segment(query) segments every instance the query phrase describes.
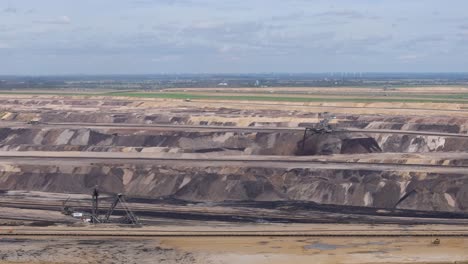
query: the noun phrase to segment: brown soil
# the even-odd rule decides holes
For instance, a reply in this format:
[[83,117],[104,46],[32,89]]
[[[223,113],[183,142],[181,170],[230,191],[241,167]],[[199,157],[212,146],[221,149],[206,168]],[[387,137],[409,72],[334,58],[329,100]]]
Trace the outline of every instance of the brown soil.
[[[468,202],[465,187],[468,178],[461,172],[439,169],[432,172],[418,168],[403,170],[398,168],[399,164],[454,166],[466,166],[467,157],[411,156],[416,153],[428,154],[463,153],[468,145],[468,138],[436,135],[348,133],[328,133],[311,135],[303,141],[303,132],[257,131],[208,131],[137,128],[133,129],[114,127],[87,128],[46,125],[53,123],[82,124],[86,123],[145,124],[269,127],[294,127],[315,126],[325,111],[336,116],[332,123],[333,128],[386,129],[467,134],[468,126],[467,111],[458,104],[424,103],[312,103],[211,101],[205,100],[186,102],[179,100],[89,97],[85,99],[78,97],[1,95],[2,112],[0,126],[0,150],[9,152],[16,151],[28,152],[51,151],[59,154],[69,151],[105,153],[151,153],[155,154],[188,153],[213,157],[244,156],[247,160],[257,156],[274,155],[285,160],[292,156],[305,156],[328,155],[320,158],[323,164],[314,168],[313,164],[289,165],[275,164],[269,167],[263,163],[212,163],[208,161],[173,162],[157,161],[152,164],[114,159],[111,163],[101,160],[80,163],[80,159],[41,164],[41,159],[20,159],[16,162],[4,156],[0,173],[0,189],[87,193],[96,185],[108,193],[124,192],[129,195],[152,199],[166,197],[194,202],[247,201],[304,201],[343,206],[359,206],[390,209],[396,208],[446,212],[467,212]],[[380,169],[371,165],[367,168],[324,165],[333,161],[348,162],[389,163],[396,169]],[[434,88],[433,92],[447,91],[442,87]],[[25,124],[32,120],[39,121],[39,125]],[[366,153],[375,154],[367,157],[353,156]],[[379,155],[395,152],[395,156]]]

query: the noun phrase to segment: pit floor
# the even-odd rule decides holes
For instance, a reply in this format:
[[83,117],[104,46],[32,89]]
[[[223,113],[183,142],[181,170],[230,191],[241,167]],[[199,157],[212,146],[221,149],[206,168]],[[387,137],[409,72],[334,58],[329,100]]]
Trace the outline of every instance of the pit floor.
[[275,237],[177,237],[155,238],[128,238],[98,237],[75,238],[65,237],[45,237],[16,237],[0,238],[0,263],[136,263],[233,263],[274,263],[293,263],[297,264],[308,263],[468,263],[468,238],[441,238],[439,245],[433,245],[433,237],[361,238],[352,237],[344,238]]

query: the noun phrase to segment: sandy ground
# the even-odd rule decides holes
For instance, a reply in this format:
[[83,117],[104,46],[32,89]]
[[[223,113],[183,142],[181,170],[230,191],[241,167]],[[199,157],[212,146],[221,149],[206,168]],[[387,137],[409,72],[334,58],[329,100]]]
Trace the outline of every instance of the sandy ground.
[[432,245],[432,238],[378,238],[374,239],[338,238],[302,238],[298,237],[284,238],[277,238],[273,237],[268,239],[258,238],[236,238],[222,239],[218,238],[202,239],[193,238],[189,239],[169,239],[163,240],[163,244],[186,251],[195,252],[208,252],[207,259],[218,263],[293,263],[301,264],[306,263],[415,263],[468,261],[468,254],[465,249],[468,244],[468,240],[459,238],[449,239],[443,238],[440,245]]
[[83,238],[49,237],[16,237],[12,238],[0,238],[0,263],[110,263],[188,263],[200,264],[211,263],[230,264],[245,263],[265,264],[294,263],[298,264],[319,263],[453,263],[468,263],[467,238],[441,238],[439,246],[431,243],[435,238],[430,237],[422,238],[322,238],[292,237],[224,237],[196,238],[198,237],[137,239],[131,238],[124,238],[114,239],[102,237],[98,238],[90,237]]
[[[244,110],[278,110],[278,106],[284,111],[292,111],[291,116],[275,116],[275,120],[283,122],[296,120],[295,114],[303,112],[322,112],[329,111],[334,113],[357,114],[408,115],[439,116],[443,115],[460,116],[467,116],[467,105],[458,103],[425,103],[381,102],[358,103],[352,102],[309,102],[305,103],[297,102],[273,102],[251,101],[213,100],[193,100],[189,102],[177,99],[140,98],[130,97],[112,97],[94,96],[90,97],[78,96],[60,96],[42,95],[38,96],[22,95],[6,95],[0,95],[1,100],[13,100],[10,105],[6,102],[2,103],[4,109],[10,109],[18,111],[36,110],[38,106],[31,103],[39,101],[42,101],[41,107],[46,107],[52,110],[69,110],[73,109],[79,111],[102,111],[103,109],[116,110],[120,112],[137,111],[142,110],[148,113],[155,113],[172,109],[191,109],[195,108],[200,110],[226,108]],[[103,108],[103,102],[126,102],[132,102],[132,104],[125,106],[112,107],[108,105]],[[79,102],[96,103],[88,105],[70,105],[71,102]],[[261,119],[272,118],[267,116],[263,117],[256,116],[257,119]],[[14,102],[14,100],[25,101],[20,104]]]

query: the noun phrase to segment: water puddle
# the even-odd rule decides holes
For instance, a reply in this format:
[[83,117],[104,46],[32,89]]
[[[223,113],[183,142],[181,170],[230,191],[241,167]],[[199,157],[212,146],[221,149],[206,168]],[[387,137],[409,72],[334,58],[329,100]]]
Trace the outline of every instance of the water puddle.
[[344,247],[345,246],[341,246],[332,244],[329,244],[317,242],[312,244],[304,246],[304,249],[308,249],[327,250],[335,250],[335,249]]

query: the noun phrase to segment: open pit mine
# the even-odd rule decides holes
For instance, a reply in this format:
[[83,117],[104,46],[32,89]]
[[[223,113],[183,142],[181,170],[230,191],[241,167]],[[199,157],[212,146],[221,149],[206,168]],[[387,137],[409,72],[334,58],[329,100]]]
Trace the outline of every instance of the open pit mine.
[[[120,224],[119,220],[132,212],[147,234],[161,235],[164,226],[178,226],[168,234],[204,235],[208,232],[224,235],[234,234],[240,236],[245,232],[251,235],[311,235],[338,236],[342,235],[423,236],[430,234],[468,236],[468,229],[456,229],[468,225],[468,127],[467,110],[458,104],[386,103],[299,103],[156,99],[90,96],[85,98],[75,96],[39,95],[34,96],[2,95],[0,99],[0,217],[2,224],[16,227],[0,231],[5,235],[62,234],[105,231],[79,228],[98,222]],[[443,226],[440,230],[428,232],[412,225]],[[332,228],[345,223],[342,232]],[[115,198],[119,193],[125,198],[125,203]],[[92,197],[94,190],[99,190],[99,197]],[[383,230],[371,229],[380,223]],[[290,228],[288,224],[295,224],[301,228]],[[27,229],[39,226],[45,229]],[[60,229],[64,225],[70,229]]]

